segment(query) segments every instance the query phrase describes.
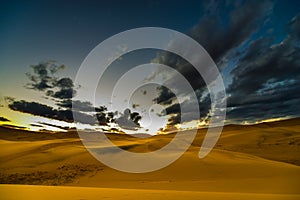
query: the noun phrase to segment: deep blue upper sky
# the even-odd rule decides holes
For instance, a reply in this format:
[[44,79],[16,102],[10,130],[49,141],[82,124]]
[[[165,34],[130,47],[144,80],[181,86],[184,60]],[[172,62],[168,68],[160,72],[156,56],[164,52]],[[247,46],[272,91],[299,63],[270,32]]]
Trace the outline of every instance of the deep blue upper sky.
[[[69,66],[78,67],[82,60],[90,50],[103,40],[119,32],[134,28],[150,26],[170,28],[182,32],[186,32],[198,23],[201,18],[209,13],[206,9],[209,3],[208,1],[125,1],[88,1],[2,1],[0,11],[0,25],[1,29],[0,36],[0,62],[2,68],[27,65],[38,62],[45,59],[53,59],[66,64]],[[274,36],[282,39],[286,33],[284,27],[289,20],[299,12],[299,1],[276,1],[274,5],[274,11],[269,24],[265,27],[257,34],[263,34],[269,27],[274,29]],[[227,20],[230,7],[223,7],[225,8],[217,12],[225,25]],[[226,4],[224,1],[221,6]]]
[[37,62],[42,59],[54,59],[67,64],[71,66],[80,64],[82,60],[90,50],[103,40],[119,32],[138,27],[151,26],[165,27],[184,32],[196,24],[202,15],[203,6],[199,3],[190,1],[187,5],[184,1],[179,2],[167,1],[163,2],[153,1],[129,1],[125,3],[122,1],[97,1],[93,2],[77,1],[30,1],[22,2],[18,1],[14,2],[8,1],[1,5],[0,19],[1,33],[0,31],[1,45],[1,65],[4,66],[15,64],[12,60],[17,57],[26,61]]

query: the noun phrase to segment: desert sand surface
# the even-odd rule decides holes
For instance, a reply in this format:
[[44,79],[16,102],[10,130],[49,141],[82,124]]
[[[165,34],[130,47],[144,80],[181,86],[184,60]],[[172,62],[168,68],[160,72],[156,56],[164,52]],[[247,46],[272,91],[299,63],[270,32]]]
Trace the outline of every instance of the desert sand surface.
[[[88,153],[75,132],[63,133],[38,133],[21,130],[14,130],[1,127],[0,132],[0,190],[1,199],[93,199],[201,199],[300,199],[300,118],[283,121],[248,126],[234,125],[229,125],[224,128],[220,139],[211,153],[203,159],[198,159],[198,154],[206,129],[198,130],[198,134],[190,148],[185,152],[183,156],[169,166],[154,172],[139,174],[124,173],[110,168],[101,163]],[[137,152],[149,152],[160,148],[166,144],[173,138],[175,134],[162,135],[146,138],[136,138],[126,135],[107,134],[115,144],[128,151]]]
[[185,191],[165,190],[152,190],[130,189],[101,188],[76,187],[50,186],[6,185],[0,185],[0,190],[3,199],[11,200],[24,199],[36,199],[51,200],[55,199],[74,200],[87,199],[91,200],[108,199],[122,199],[126,200],[139,199],[175,199],[173,200],[182,199],[191,199],[222,200],[226,199],[237,200],[253,200],[251,199],[260,200],[298,200],[300,195],[290,195],[268,194],[239,193],[232,193],[210,192]]

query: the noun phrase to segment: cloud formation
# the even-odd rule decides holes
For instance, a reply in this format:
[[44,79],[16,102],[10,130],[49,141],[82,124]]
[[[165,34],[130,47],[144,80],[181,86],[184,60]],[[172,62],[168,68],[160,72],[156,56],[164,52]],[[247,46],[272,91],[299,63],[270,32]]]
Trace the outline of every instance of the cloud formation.
[[67,126],[61,126],[49,123],[43,122],[37,122],[40,124],[30,124],[38,127],[44,127],[42,125],[50,126],[53,127],[58,128],[64,130],[71,130],[74,128]]
[[8,105],[8,107],[12,110],[21,112],[37,116],[39,116],[51,119],[63,121],[71,123],[75,121],[74,120],[73,116],[77,117],[76,118],[76,122],[83,123],[81,124],[98,125],[107,125],[107,123],[114,122],[114,114],[111,112],[103,112],[107,109],[103,107],[96,108],[94,109],[94,113],[90,113],[82,112],[81,110],[63,109],[56,109],[50,106],[35,102],[28,102],[24,100],[17,101],[15,100]]
[[249,121],[253,121],[266,118],[299,115],[300,108],[296,102],[300,99],[300,45],[300,14],[292,19],[289,25],[289,33],[279,44],[273,44],[271,39],[262,37],[252,42],[244,55],[238,62],[236,67],[232,70],[231,74],[233,78],[232,83],[228,86],[228,91],[230,95],[228,99],[228,106],[232,108],[228,113],[229,120],[233,120],[244,119]]
[[63,69],[66,67],[63,65],[58,65],[53,61],[48,61],[46,62],[42,62],[36,65],[31,65],[30,67],[32,68],[33,72],[34,73],[26,73],[27,76],[31,82],[31,83],[26,84],[27,88],[36,90],[41,91],[45,91],[46,89],[53,88],[56,81],[55,77],[54,79],[54,74],[61,69]]
[[116,123],[122,128],[128,130],[136,130],[141,127],[139,122],[141,119],[142,118],[139,113],[135,112],[131,112],[131,110],[130,109],[126,109],[122,115],[118,118],[116,119]]
[[[187,34],[204,47],[220,69],[224,68],[228,61],[241,45],[242,45],[257,31],[259,24],[263,20],[270,14],[273,4],[267,0],[265,1],[249,1],[225,4],[224,2],[213,2],[209,5],[208,10],[210,13],[201,18],[198,24],[193,27]],[[175,69],[189,81],[197,96],[202,120],[206,119],[210,112],[210,98],[206,88],[206,84],[201,76],[193,66],[184,59],[169,52],[164,52],[159,54],[155,61],[169,66]],[[174,98],[167,89],[162,89],[160,94],[155,100],[162,105],[170,105],[165,110],[173,115],[169,120],[169,124],[174,124],[179,123],[181,115],[179,109],[173,110],[178,106],[173,102]],[[184,113],[185,119],[198,120],[200,116],[196,116],[192,108],[190,108],[190,113]],[[173,82],[168,84],[178,88],[181,87],[175,74],[171,79]],[[222,18],[219,16],[223,9],[230,10],[229,14]],[[194,102],[185,101],[182,106],[188,107],[193,107]],[[209,71],[209,66],[205,66],[205,63],[202,63],[204,70]],[[194,54],[196,53],[192,51],[188,53]],[[201,59],[199,55],[194,56]]]
[[[210,11],[212,7],[215,9],[211,14],[206,16],[201,19],[199,23],[190,30],[188,34],[194,39],[200,43],[208,52],[214,61],[219,65],[222,60],[231,50],[237,48],[244,42],[257,30],[259,26],[260,20],[270,13],[273,5],[272,1],[266,0],[261,1],[247,1],[238,3],[234,2],[229,3],[229,5],[225,5],[221,2],[212,2],[209,7]],[[223,8],[224,9],[231,6],[235,7],[231,11],[227,17],[225,24],[229,24],[224,26],[224,19],[221,18],[219,14]]]
[[49,106],[35,102],[29,102],[22,100],[18,101],[15,101],[9,104],[9,108],[15,111],[23,112],[24,113],[28,113],[34,115],[48,118],[53,119],[59,120],[67,122],[73,122],[73,118],[72,111],[70,110],[59,110]]
[[155,103],[160,104],[167,105],[172,103],[172,99],[173,101],[176,97],[176,96],[172,91],[167,88],[163,86],[162,86],[157,89],[160,91],[160,95],[156,98],[154,100]]
[[66,99],[71,99],[76,93],[73,82],[71,78],[67,77],[60,78],[56,77],[56,73],[60,70],[66,68],[66,66],[64,65],[58,65],[56,62],[52,61],[49,61],[45,62],[40,62],[39,64],[35,65],[30,65],[33,70],[32,74],[31,72],[26,74],[29,79],[31,82],[26,85],[27,88],[39,91],[45,92],[46,95],[52,97],[58,101],[62,101]]
[[[84,124],[95,125],[108,126],[108,123],[115,123],[115,113],[109,112],[105,106],[94,107],[90,102],[86,101],[74,100],[73,98],[76,93],[75,87],[72,79],[68,77],[61,78],[56,76],[55,73],[64,68],[64,65],[57,65],[54,61],[42,62],[36,65],[32,65],[33,73],[28,73],[27,75],[30,81],[26,86],[27,88],[43,92],[45,96],[52,97],[58,108],[55,108],[51,106],[36,102],[29,102],[25,100],[17,100],[7,97],[8,107],[12,110],[56,120],[63,121],[70,123],[74,123],[74,118],[78,122]],[[135,125],[139,125],[138,121],[140,120],[141,116],[137,113],[131,113],[130,116]],[[69,128],[67,127],[62,127],[50,124],[40,123],[41,124],[63,129]]]

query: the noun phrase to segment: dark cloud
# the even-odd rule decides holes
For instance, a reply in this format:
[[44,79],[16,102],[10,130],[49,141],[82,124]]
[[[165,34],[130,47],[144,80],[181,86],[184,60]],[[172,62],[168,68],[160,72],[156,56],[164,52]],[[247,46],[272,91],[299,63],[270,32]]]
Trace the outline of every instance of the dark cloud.
[[[246,1],[243,3],[238,4],[232,3],[225,5],[221,2],[213,2],[210,6],[211,8],[213,3],[219,5],[212,6],[219,8],[212,13],[203,17],[198,24],[193,27],[187,34],[202,45],[219,67],[221,62],[227,54],[241,45],[257,30],[262,19],[268,15],[273,5],[271,1],[265,0],[263,1]],[[202,80],[194,81],[200,78],[197,77],[198,72],[186,61],[182,58],[171,53],[165,52],[158,56],[158,62],[168,65],[176,69],[190,81],[193,88],[195,89],[203,87],[205,84]],[[230,7],[234,7],[230,12],[226,18],[220,18],[220,13],[225,9],[229,9]]]
[[175,94],[170,90],[167,88],[163,86],[159,87],[158,89],[160,93],[160,94],[156,99],[155,97],[154,102],[158,104],[162,104],[167,105],[172,103],[172,100],[176,98]]
[[294,99],[290,100],[281,102],[277,101],[278,102],[269,102],[265,104],[260,103],[242,106],[237,107],[227,112],[227,122],[230,123],[242,123],[246,122],[251,123],[258,122],[266,119],[275,118],[295,117],[299,117],[300,108],[300,104],[298,103],[299,99]]
[[228,106],[234,108],[228,112],[229,120],[241,118],[250,121],[254,121],[260,118],[266,119],[267,118],[287,116],[299,115],[300,111],[300,107],[297,105],[296,101],[300,99],[300,48],[299,44],[300,42],[299,32],[300,28],[299,18],[300,20],[300,15],[298,15],[289,23],[290,31],[286,38],[281,42],[277,44],[272,44],[272,41],[268,38],[260,38],[252,42],[244,55],[239,61],[237,65],[232,71],[232,82],[228,89],[230,95],[228,99]]
[[5,122],[10,122],[10,120],[4,117],[0,117],[0,121]]
[[114,113],[112,112],[106,112],[108,113],[102,112],[98,112],[96,115],[99,125],[108,125],[108,123],[112,123],[115,122],[114,115]]
[[[97,112],[95,113],[103,112],[107,112],[107,108],[106,106],[102,106],[94,107],[91,102],[85,101],[75,100],[69,99],[65,99],[65,100],[58,102],[57,105],[63,108],[72,109],[76,111],[87,112]],[[113,114],[108,114],[111,115]]]
[[[215,4],[220,4],[213,6],[218,8],[210,15],[208,15],[201,19],[199,23],[189,31],[189,35],[201,44],[208,52],[215,62],[219,63],[228,52],[233,49],[241,45],[244,41],[248,40],[251,35],[256,31],[259,25],[260,20],[268,14],[269,14],[273,6],[271,1],[267,0],[262,1],[246,1],[243,3],[234,5],[234,2],[228,5],[221,5],[220,6],[221,2],[215,2]],[[226,19],[222,19],[219,14],[219,13],[228,6],[234,6],[234,8],[231,12]],[[221,20],[226,20],[225,24],[229,24],[224,26],[224,21]]]
[[180,104],[178,103],[174,103],[176,104],[173,104],[165,109],[165,111],[167,115],[180,113],[181,109],[180,108]]
[[39,124],[53,127],[58,128],[64,130],[68,130],[72,129],[72,127],[66,126],[61,126],[53,124],[42,122],[38,122]]
[[36,90],[41,91],[45,91],[46,89],[53,88],[55,84],[56,80],[54,76],[55,73],[61,69],[65,68],[65,66],[56,64],[54,61],[44,61],[46,62],[42,62],[36,65],[31,65],[32,70],[33,68],[33,73],[28,73],[26,74],[31,82],[27,84],[27,88]]
[[135,112],[131,113],[130,114],[130,118],[136,125],[140,126],[139,122],[142,118],[139,113]]
[[182,123],[181,122],[181,114],[179,113],[177,114],[171,115],[168,119],[168,125],[174,125]]
[[59,111],[52,108],[52,107],[35,102],[27,102],[23,100],[19,101],[15,101],[8,105],[10,109],[21,112],[28,113],[35,115],[42,116],[48,118],[55,118],[59,120],[70,122],[72,122],[72,115],[66,115],[62,117],[58,117],[60,116]]
[[[90,102],[71,99],[76,95],[75,87],[71,78],[66,77],[60,78],[55,76],[55,73],[64,68],[64,65],[59,65],[55,61],[43,62],[36,65],[32,65],[33,73],[26,73],[31,82],[27,84],[27,88],[44,92],[45,96],[52,97],[58,107],[57,109],[50,106],[35,102],[28,102],[24,100],[18,101],[12,98],[7,99],[9,108],[13,110],[38,116],[72,123],[75,117],[77,123],[78,122],[83,124],[98,125],[106,125],[115,121],[113,112],[108,112],[105,106],[94,107]],[[54,127],[65,129],[62,127],[51,125]],[[47,126],[51,124],[43,124]]]
[[73,88],[74,86],[72,79],[68,78],[63,78],[59,79],[59,80],[55,82],[55,85],[60,88],[65,89]]
[[23,100],[17,101],[14,100],[9,103],[9,108],[15,111],[17,111],[47,118],[52,119],[63,121],[71,123],[75,121],[73,117],[74,116],[77,122],[84,124],[97,125],[107,125],[107,123],[111,123],[115,122],[114,116],[114,112],[107,112],[107,108],[105,106],[101,106],[94,108],[90,102],[83,102],[76,100],[73,105],[74,106],[72,111],[72,101],[70,100],[65,101],[59,104],[62,108],[56,109],[47,105],[42,104],[35,102],[28,102]]
[[58,99],[71,99],[74,95],[75,97],[75,90],[74,92],[73,88],[66,88],[62,89],[56,92],[51,96]]
[[91,112],[95,111],[95,109],[90,102],[86,101],[73,100],[73,102],[71,99],[67,99],[62,101],[56,104],[61,107],[75,110],[85,112]]
[[[196,120],[203,119],[207,118],[208,113],[209,115],[210,108],[211,103],[209,95],[206,95],[205,97],[201,99],[200,103],[196,102],[192,102],[191,100],[187,100],[181,103],[182,104],[176,103],[175,103],[169,106],[164,110],[166,115],[171,115],[169,119],[168,120],[168,125],[174,125],[191,121]],[[200,114],[195,110],[195,104],[196,104],[198,103]],[[181,107],[184,111],[183,113],[181,109]]]
[[[247,1],[236,3],[232,2],[228,4],[221,2],[212,2],[209,6],[209,11],[213,11],[203,17],[187,34],[201,44],[213,59],[219,68],[223,67],[240,46],[244,44],[257,30],[260,23],[269,15],[273,5],[271,1],[265,0],[267,1]],[[175,69],[189,81],[196,94],[199,101],[201,116],[205,117],[209,114],[210,108],[210,100],[206,99],[210,97],[205,94],[206,90],[206,84],[201,76],[193,66],[184,59],[169,52],[159,53],[156,62],[167,65]],[[162,105],[171,104],[175,97],[169,93],[168,90],[162,89],[160,95],[155,100]],[[180,89],[182,83],[178,82],[176,76],[171,79],[173,82],[168,84]],[[170,123],[174,124],[180,117],[180,113],[176,113],[172,111],[173,116],[170,118]],[[231,10],[227,16],[221,18],[220,14],[224,10]],[[208,73],[211,71],[208,65],[204,70]],[[190,112],[186,118],[191,118],[194,112]],[[175,108],[171,105],[166,110],[171,110]],[[201,64],[205,67],[205,62]],[[213,81],[216,77],[212,77]],[[188,101],[184,104],[188,105]],[[177,120],[173,122],[171,122],[172,120]],[[193,51],[188,53],[194,53]]]
[[126,109],[122,115],[121,117],[117,118],[115,122],[122,128],[124,129],[131,130],[136,130],[141,127],[140,126],[139,121],[140,121],[142,117],[136,112],[131,112],[130,109]]
[[47,118],[52,119],[68,122],[70,122],[70,123],[74,121],[73,116],[74,115],[76,115],[76,119],[78,119],[80,123],[93,125],[97,124],[97,119],[93,116],[77,111],[73,111],[69,109],[63,110],[59,109],[55,109],[52,107],[42,104],[35,102],[29,102],[22,100],[18,101],[14,101],[8,105],[11,110],[17,111]]
[[107,111],[107,107],[103,106],[98,106],[100,107],[96,107],[94,108],[96,112],[103,112]]
[[43,128],[45,126],[43,126],[39,124],[31,123],[28,125],[35,127]]
[[74,85],[72,79],[68,78],[62,78],[58,80],[57,79],[54,83],[54,87],[52,88],[58,88],[59,90],[53,93],[51,96],[58,99],[70,99],[76,95],[76,90],[74,90]]
[[31,68],[33,69],[33,73],[28,73],[26,74],[31,82],[26,85],[27,88],[45,92],[45,95],[48,96],[55,98],[58,102],[59,101],[67,99],[70,99],[75,96],[76,92],[74,88],[73,80],[67,77],[59,78],[54,75],[61,69],[65,69],[65,65],[60,65],[53,61],[45,61],[47,62],[42,62],[36,65],[32,65]]

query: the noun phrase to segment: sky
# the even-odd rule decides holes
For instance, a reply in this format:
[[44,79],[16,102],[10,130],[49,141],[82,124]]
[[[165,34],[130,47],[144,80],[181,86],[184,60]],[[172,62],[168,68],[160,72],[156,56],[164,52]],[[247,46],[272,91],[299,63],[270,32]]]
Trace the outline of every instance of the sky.
[[[190,63],[180,57],[169,52],[152,49],[137,50],[126,54],[111,64],[102,81],[98,85],[95,105],[83,96],[75,96],[87,88],[74,84],[77,71],[86,57],[99,43],[116,34],[131,29],[143,27],[162,27],[178,31],[188,35],[204,47],[222,74],[227,96],[226,123],[249,124],[273,120],[299,117],[300,109],[299,99],[300,81],[300,5],[299,1],[145,1],[76,1],[1,1],[0,12],[0,124],[16,128],[25,127],[32,130],[40,130],[44,129],[56,131],[67,130],[74,125],[73,114],[78,115],[82,121],[77,121],[82,129],[117,130],[128,133],[139,132],[153,134],[158,131],[176,128],[194,128],[208,123],[211,115],[210,98],[207,88],[200,75],[196,75]],[[186,101],[179,103],[173,92],[166,88],[151,84],[138,88],[129,99],[118,98],[115,109],[111,109],[112,102],[106,97],[123,74],[138,65],[146,63],[161,63],[175,69],[189,81],[196,94],[200,109],[200,117],[193,109],[193,102],[189,99],[191,94],[184,94]],[[169,78],[169,84],[180,87],[178,76],[165,71],[150,71],[133,75],[130,79],[155,79],[163,74]],[[182,114],[179,108],[186,108],[187,112]],[[70,108],[73,99],[73,113]],[[122,90],[117,93],[122,97]]]

